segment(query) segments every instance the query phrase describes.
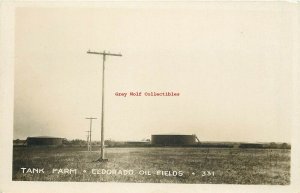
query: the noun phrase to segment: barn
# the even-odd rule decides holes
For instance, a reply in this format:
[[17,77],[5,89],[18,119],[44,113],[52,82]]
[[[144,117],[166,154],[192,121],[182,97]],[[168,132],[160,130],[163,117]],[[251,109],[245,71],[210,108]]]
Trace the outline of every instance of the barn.
[[195,136],[197,135],[182,135],[158,134],[151,136],[151,143],[152,145],[169,146],[185,146],[194,145],[198,143],[195,141],[199,139]]
[[63,142],[64,138],[53,137],[43,136],[39,136],[37,137],[27,137],[27,139],[26,141],[28,146],[59,146],[63,144]]

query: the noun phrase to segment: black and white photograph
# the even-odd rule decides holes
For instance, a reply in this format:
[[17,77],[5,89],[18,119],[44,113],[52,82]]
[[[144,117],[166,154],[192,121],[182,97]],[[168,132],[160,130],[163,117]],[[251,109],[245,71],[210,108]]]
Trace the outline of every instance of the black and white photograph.
[[10,148],[9,177],[12,183],[44,183],[72,182],[80,187],[89,181],[98,186],[113,183],[115,187],[124,183],[159,186],[176,185],[237,185],[241,187],[275,187],[292,192],[293,179],[293,152],[300,148],[294,142],[298,140],[299,123],[296,118],[299,105],[298,76],[299,63],[296,43],[299,39],[299,5],[291,2],[230,2],[155,2],[110,2],[78,4],[73,2],[62,4],[49,2],[44,4],[24,3],[19,6],[13,6],[13,22],[11,66],[11,92],[11,127],[8,135],[1,134],[9,143]]

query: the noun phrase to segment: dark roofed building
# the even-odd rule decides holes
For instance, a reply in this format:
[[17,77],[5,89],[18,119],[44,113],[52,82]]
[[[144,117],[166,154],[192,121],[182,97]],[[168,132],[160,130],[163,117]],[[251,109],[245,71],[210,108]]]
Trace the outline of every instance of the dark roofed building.
[[64,138],[53,137],[45,136],[40,136],[36,137],[27,137],[27,145],[30,146],[59,146],[63,144],[63,142]]
[[197,143],[196,140],[196,136],[194,135],[176,135],[164,134],[161,134],[157,135],[152,135],[151,138],[151,144],[154,145],[171,146],[179,146],[194,145]]

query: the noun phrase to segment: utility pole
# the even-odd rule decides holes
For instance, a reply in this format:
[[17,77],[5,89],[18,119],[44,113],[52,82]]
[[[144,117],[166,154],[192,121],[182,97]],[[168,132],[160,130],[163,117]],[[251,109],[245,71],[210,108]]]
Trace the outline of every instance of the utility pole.
[[86,151],[90,151],[90,143],[89,140],[90,136],[89,132],[91,131],[86,131],[87,133],[87,148],[88,150]]
[[96,161],[107,161],[109,160],[105,158],[104,153],[104,91],[105,69],[105,64],[106,56],[117,56],[121,57],[123,55],[119,54],[116,54],[108,52],[102,51],[104,52],[93,52],[89,50],[89,51],[86,52],[89,54],[93,54],[102,55],[103,59],[102,72],[102,101],[101,118],[101,157]]
[[92,131],[92,120],[94,119],[98,119],[96,118],[90,117],[85,119],[89,119],[90,120],[90,124],[89,137],[89,143],[90,141],[89,146],[89,151],[92,151],[92,139],[91,141],[92,137],[91,135]]

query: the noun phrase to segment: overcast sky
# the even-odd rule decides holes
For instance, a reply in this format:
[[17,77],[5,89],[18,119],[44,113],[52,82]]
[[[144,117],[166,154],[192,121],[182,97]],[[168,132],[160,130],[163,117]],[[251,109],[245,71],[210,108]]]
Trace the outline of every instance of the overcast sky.
[[[271,141],[290,142],[291,132],[292,82],[292,30],[291,15],[285,6],[274,6],[258,9],[247,7],[208,8],[204,6],[179,8],[173,7],[154,7],[149,8],[120,7],[92,8],[21,8],[16,9],[15,42],[15,104],[14,137],[22,139],[28,136],[53,136],[86,139],[86,132],[89,128],[89,122],[84,118],[89,116],[98,117],[93,126],[93,139],[100,140],[102,60],[100,56],[87,54],[86,50],[101,51],[106,50],[111,52],[122,53],[123,57],[108,57],[106,61],[105,108],[105,137],[117,140],[139,140],[151,137],[151,134],[196,134],[201,141]],[[116,97],[115,92],[180,92],[180,97]]]

